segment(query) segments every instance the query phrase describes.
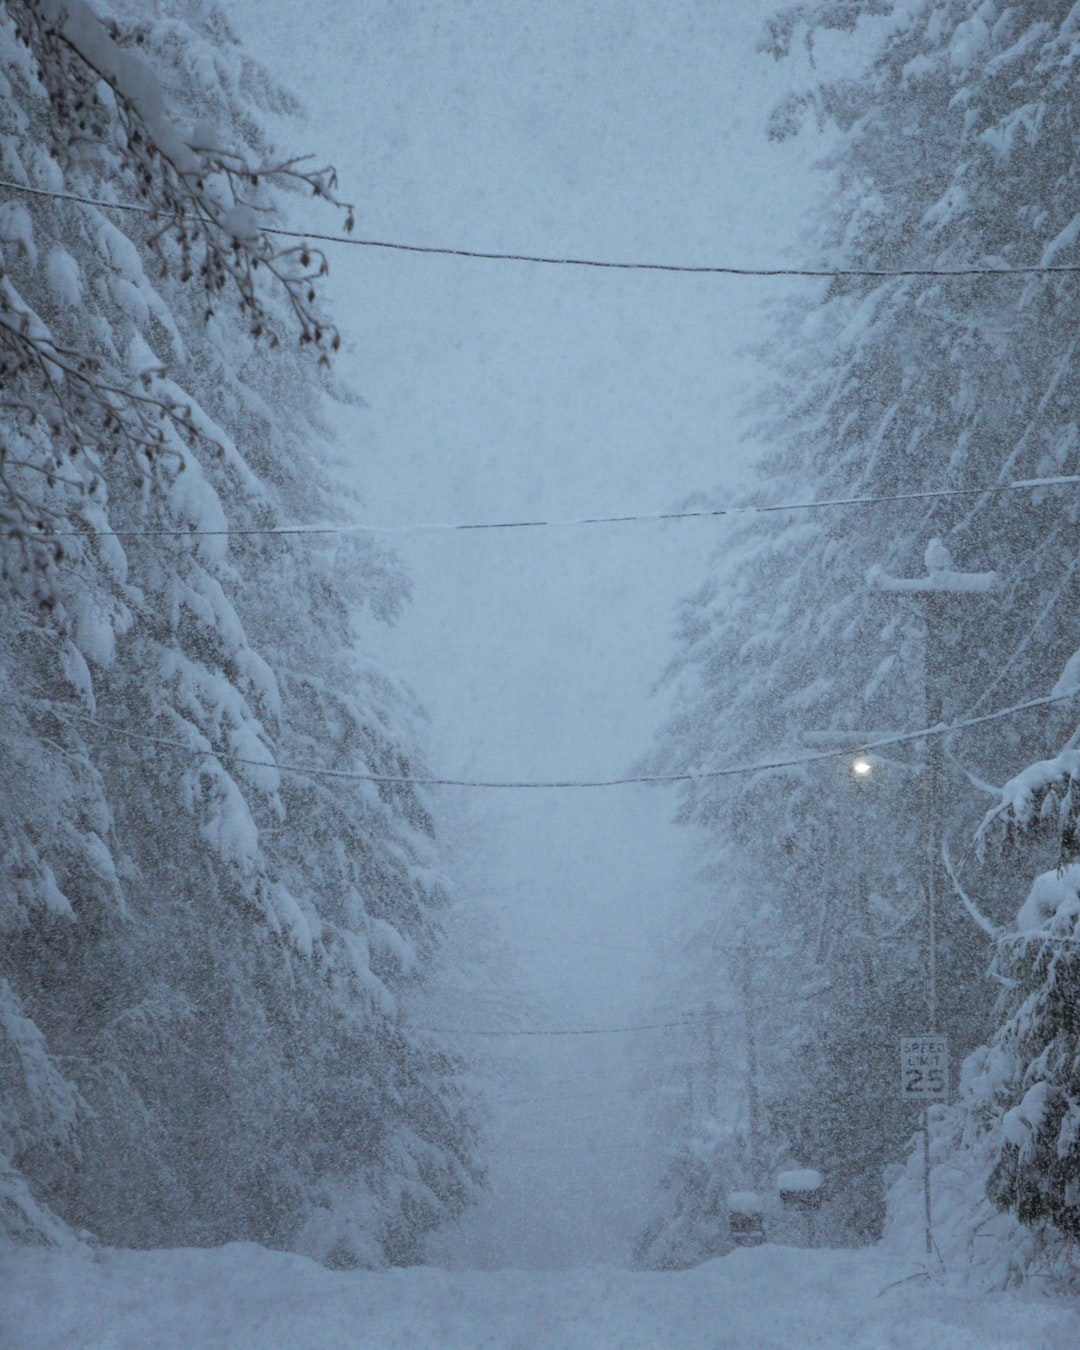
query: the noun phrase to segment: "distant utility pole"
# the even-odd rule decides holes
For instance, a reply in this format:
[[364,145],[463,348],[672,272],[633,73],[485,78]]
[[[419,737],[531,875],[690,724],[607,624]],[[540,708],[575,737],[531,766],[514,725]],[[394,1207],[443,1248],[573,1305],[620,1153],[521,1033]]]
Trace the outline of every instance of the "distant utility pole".
[[[965,573],[955,570],[952,556],[942,541],[934,538],[925,551],[926,576],[915,578],[895,578],[875,567],[868,578],[871,589],[890,594],[909,595],[921,599],[925,626],[924,693],[925,724],[929,730],[942,724],[946,683],[948,676],[947,637],[962,608],[976,597],[985,597],[997,589],[1000,581],[996,572]],[[937,885],[940,853],[941,793],[944,746],[941,735],[927,737],[923,792],[926,907],[926,965],[929,1036],[936,1037],[938,1029],[937,963]],[[948,1096],[947,1070],[939,1080],[922,1073],[918,1084],[908,1075],[903,1076],[902,1093],[922,1102],[922,1124],[924,1140],[924,1181],[927,1255],[932,1253],[932,1212],[930,1178],[929,1100]]]
[[747,1084],[747,1095],[749,1123],[749,1169],[752,1185],[757,1186],[759,1177],[760,1144],[757,1041],[753,991],[753,959],[749,934],[745,934],[742,949],[742,991],[745,1013]]
[[706,1101],[708,1114],[715,1120],[718,1113],[718,1095],[719,1065],[718,1028],[717,1026],[718,1012],[715,1002],[710,1000],[706,1007],[707,1065]]

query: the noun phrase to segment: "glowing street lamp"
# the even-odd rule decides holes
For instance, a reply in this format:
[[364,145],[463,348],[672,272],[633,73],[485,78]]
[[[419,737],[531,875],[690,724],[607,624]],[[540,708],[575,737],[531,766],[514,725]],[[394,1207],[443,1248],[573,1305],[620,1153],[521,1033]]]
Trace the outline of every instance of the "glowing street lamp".
[[874,768],[873,762],[865,756],[858,756],[851,762],[850,769],[852,776],[857,780],[863,781],[868,779],[872,775]]

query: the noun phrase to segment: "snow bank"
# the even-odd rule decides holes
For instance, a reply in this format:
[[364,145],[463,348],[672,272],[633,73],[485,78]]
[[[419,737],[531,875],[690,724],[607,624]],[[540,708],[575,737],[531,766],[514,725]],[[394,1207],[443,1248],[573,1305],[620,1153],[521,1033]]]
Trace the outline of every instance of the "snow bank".
[[854,1251],[801,1250],[770,1246],[744,1250],[689,1271],[662,1273],[601,1268],[565,1271],[447,1271],[426,1267],[378,1272],[333,1272],[301,1257],[245,1244],[215,1250],[12,1252],[0,1259],[6,1343],[27,1350],[191,1350],[396,1350],[463,1350],[549,1347],[553,1350],[654,1350],[668,1346],[686,1350],[785,1350],[813,1345],[820,1350],[898,1350],[932,1346],[936,1350],[1071,1350],[1080,1343],[1080,1311],[1061,1303],[1009,1294],[983,1294],[911,1277],[879,1248]]

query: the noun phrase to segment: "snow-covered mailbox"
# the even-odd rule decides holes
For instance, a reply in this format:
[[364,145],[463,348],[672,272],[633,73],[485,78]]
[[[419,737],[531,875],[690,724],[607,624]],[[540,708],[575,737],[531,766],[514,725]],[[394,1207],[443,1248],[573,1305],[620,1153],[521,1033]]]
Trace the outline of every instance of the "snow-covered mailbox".
[[813,1246],[815,1240],[814,1221],[815,1215],[821,1204],[823,1189],[821,1173],[815,1169],[802,1168],[785,1171],[777,1175],[776,1182],[780,1197],[785,1209],[803,1213],[806,1218],[808,1245]]
[[764,1217],[764,1204],[755,1192],[741,1191],[730,1194],[728,1198],[729,1225],[733,1241],[739,1246],[753,1246],[762,1245],[765,1240]]

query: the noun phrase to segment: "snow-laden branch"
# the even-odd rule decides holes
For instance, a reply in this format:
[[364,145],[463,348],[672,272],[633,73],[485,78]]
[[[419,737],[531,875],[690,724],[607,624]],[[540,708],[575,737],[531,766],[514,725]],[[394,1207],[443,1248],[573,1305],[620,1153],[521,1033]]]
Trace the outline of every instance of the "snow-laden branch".
[[1004,818],[1015,827],[1022,829],[1033,823],[1037,812],[1040,818],[1045,818],[1047,797],[1053,788],[1060,788],[1062,794],[1071,792],[1071,784],[1080,774],[1080,749],[1066,749],[1054,757],[1034,763],[1005,783],[1001,789],[999,802],[986,813],[977,833],[980,838],[984,837],[992,826]]
[[[200,123],[190,134],[166,107],[161,78],[137,48],[141,38],[99,18],[85,0],[8,0],[3,13],[36,62],[38,79],[48,98],[51,159],[108,177],[119,171],[132,178],[152,223],[145,243],[164,270],[204,292],[207,321],[224,295],[233,294],[249,333],[277,347],[290,328],[326,362],[339,343],[338,333],[317,311],[317,282],[327,269],[324,255],[293,239],[281,245],[260,223],[267,209],[261,194],[268,179],[299,186],[337,204],[335,172],[292,157],[268,162],[219,144],[224,138]],[[39,312],[42,278],[52,284],[58,267],[67,266],[65,305],[78,307],[82,284],[78,267],[57,241],[41,260],[33,213],[9,202],[0,212],[0,419],[0,569],[7,580],[22,578],[39,604],[52,605],[52,570],[63,557],[63,545],[34,537],[83,511],[100,482],[99,463],[123,451],[133,482],[153,484],[164,471],[170,481],[183,465],[185,447],[200,444],[224,454],[183,392],[164,377],[163,367],[127,364],[110,343],[56,336]],[[146,278],[137,248],[113,231],[107,244],[109,294],[123,310],[127,292],[137,292],[142,306],[159,318],[163,307]],[[39,232],[55,236],[56,217],[42,208],[36,219]],[[96,230],[97,217],[78,218]]]
[[[187,140],[170,121],[157,74],[146,60],[129,48],[118,28],[108,29],[84,0],[8,0],[7,8],[19,34],[34,55],[62,131],[111,142],[136,180],[136,188],[160,222],[150,242],[166,267],[170,265],[168,245],[178,246],[181,280],[199,279],[206,293],[209,318],[221,293],[232,288],[255,336],[281,340],[256,275],[260,269],[283,291],[302,344],[315,344],[323,359],[340,345],[338,331],[317,314],[315,282],[327,273],[325,255],[303,243],[280,248],[259,224],[257,190],[265,179],[294,183],[346,210],[345,230],[353,229],[353,211],[336,197],[337,179],[333,168],[305,168],[297,157],[269,163],[253,163],[236,150],[219,148],[214,131],[199,126]],[[102,83],[111,97],[102,97]]]

